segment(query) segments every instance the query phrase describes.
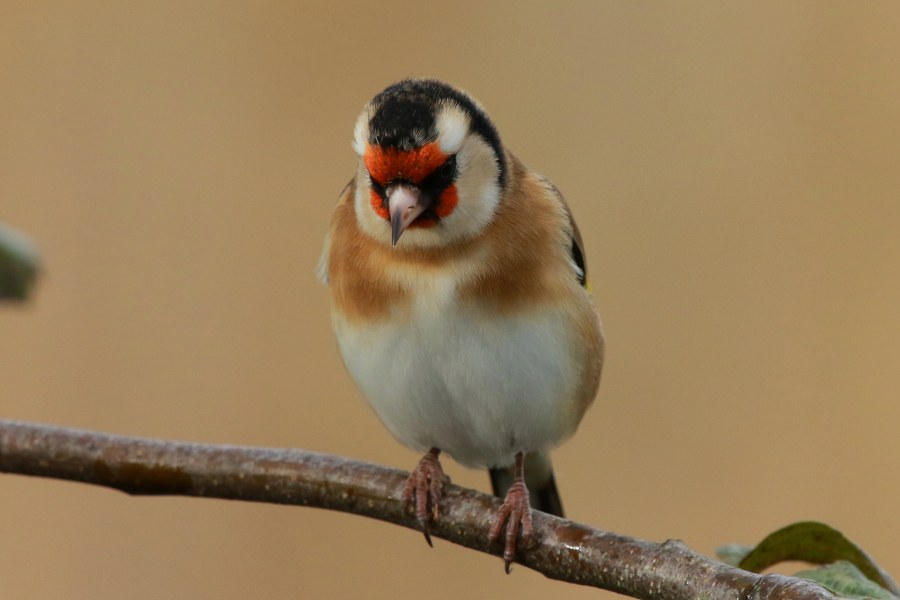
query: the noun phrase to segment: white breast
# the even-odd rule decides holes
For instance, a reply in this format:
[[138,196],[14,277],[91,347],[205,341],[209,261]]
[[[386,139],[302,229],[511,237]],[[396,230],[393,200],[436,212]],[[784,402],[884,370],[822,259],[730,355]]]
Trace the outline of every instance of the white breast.
[[473,467],[504,466],[512,463],[516,450],[530,452],[556,445],[575,429],[568,405],[574,401],[580,365],[573,365],[573,329],[567,312],[548,307],[506,316],[486,312],[457,299],[454,278],[438,276],[428,281],[419,273],[414,305],[410,313],[400,314],[375,326],[353,324],[336,317],[334,324],[343,360],[362,392],[393,435],[403,444],[422,451],[435,446],[461,463]]

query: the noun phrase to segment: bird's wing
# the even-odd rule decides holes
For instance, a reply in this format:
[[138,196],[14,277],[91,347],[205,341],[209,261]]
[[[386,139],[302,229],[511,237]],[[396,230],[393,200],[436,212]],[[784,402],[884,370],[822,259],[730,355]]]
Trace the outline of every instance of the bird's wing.
[[[329,282],[329,263],[331,243],[331,230],[329,230],[324,240],[323,247],[315,272],[318,279],[323,283],[327,285]],[[339,195],[338,205],[347,201],[352,202],[355,191],[355,176],[345,186]]]
[[542,177],[545,184],[550,192],[559,201],[563,208],[571,226],[572,236],[570,250],[571,257],[578,270],[578,281],[584,287],[589,289],[588,276],[586,261],[586,256],[581,235],[572,213],[563,195],[549,179]]

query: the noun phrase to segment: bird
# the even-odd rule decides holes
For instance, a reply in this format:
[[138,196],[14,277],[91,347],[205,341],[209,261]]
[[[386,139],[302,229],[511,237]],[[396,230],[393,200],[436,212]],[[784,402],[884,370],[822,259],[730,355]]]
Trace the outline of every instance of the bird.
[[506,573],[519,552],[533,543],[532,509],[564,516],[548,452],[573,434],[598,392],[605,343],[601,323],[590,292],[582,239],[567,202],[550,180],[525,166],[502,142],[496,127],[478,101],[459,88],[436,79],[405,79],[390,85],[367,102],[355,123],[352,146],[358,159],[355,173],[340,195],[332,216],[317,272],[330,289],[332,324],[343,363],[380,420],[401,444],[423,453],[400,495],[430,545],[431,521],[439,518],[439,506],[447,479],[439,458],[443,452],[465,467],[488,469],[494,494],[503,499],[489,530],[489,545],[501,542]]

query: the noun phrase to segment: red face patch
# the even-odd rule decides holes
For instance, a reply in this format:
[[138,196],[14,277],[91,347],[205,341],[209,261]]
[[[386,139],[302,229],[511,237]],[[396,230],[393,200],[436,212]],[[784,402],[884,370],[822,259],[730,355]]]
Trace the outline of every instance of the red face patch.
[[[395,180],[403,180],[416,184],[420,183],[446,162],[449,156],[441,151],[437,141],[414,150],[405,151],[394,148],[384,148],[372,145],[367,146],[363,159],[370,176],[376,182],[383,187]],[[459,203],[456,186],[451,184],[443,190],[433,207],[434,212],[440,219],[449,216]],[[372,189],[370,193],[370,202],[373,209],[378,215],[386,220],[390,219],[389,211],[379,193]],[[436,224],[437,220],[423,215],[412,223],[409,227],[430,227]]]
[[434,208],[436,214],[442,218],[449,216],[457,206],[458,200],[457,190],[455,185],[451,185],[444,189],[439,198],[438,202]]
[[447,160],[448,156],[441,151],[438,143],[434,142],[407,152],[396,148],[382,148],[378,146],[368,145],[364,155],[364,161],[370,175],[374,180],[383,186],[396,179],[402,179],[415,183],[419,183],[438,168]]

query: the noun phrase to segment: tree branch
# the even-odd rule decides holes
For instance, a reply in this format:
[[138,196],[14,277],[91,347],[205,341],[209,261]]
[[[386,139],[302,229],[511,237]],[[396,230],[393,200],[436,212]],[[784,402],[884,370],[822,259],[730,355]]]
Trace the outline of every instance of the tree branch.
[[[0,472],[64,479],[110,487],[135,495],[180,495],[310,506],[357,514],[417,529],[414,517],[405,510],[398,497],[408,475],[402,471],[313,452],[166,441],[115,435],[29,423],[0,420]],[[601,588],[647,600],[727,599],[731,600],[834,599],[833,595],[812,582],[779,575],[759,575],[733,568],[690,551],[680,540],[657,544],[606,532],[538,512],[534,513],[535,545],[517,556],[517,562],[554,579]],[[440,505],[440,517],[431,534],[478,551],[499,555],[502,549],[487,547],[488,531],[499,499],[450,484]]]

